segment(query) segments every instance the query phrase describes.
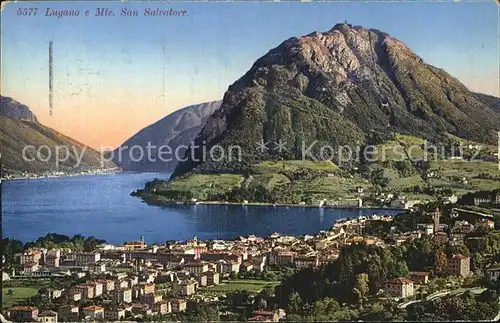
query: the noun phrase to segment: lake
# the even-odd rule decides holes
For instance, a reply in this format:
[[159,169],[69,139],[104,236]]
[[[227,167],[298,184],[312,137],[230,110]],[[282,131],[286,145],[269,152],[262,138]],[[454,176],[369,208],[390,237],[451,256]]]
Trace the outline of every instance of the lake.
[[395,211],[370,209],[324,209],[320,208],[222,205],[191,205],[151,206],[128,194],[139,188],[143,188],[145,183],[155,178],[166,179],[168,174],[122,172],[110,175],[81,176],[8,181],[2,181],[3,237],[15,238],[25,242],[33,240],[50,232],[72,236],[77,233],[104,239],[111,243],[119,243],[129,240],[137,240],[143,235],[147,243],[157,242],[162,243],[169,239],[180,240],[191,239],[195,234],[201,239],[230,239],[241,235],[254,234],[260,236],[266,236],[274,232],[299,235],[316,233],[331,226],[337,219],[377,213],[395,214]]

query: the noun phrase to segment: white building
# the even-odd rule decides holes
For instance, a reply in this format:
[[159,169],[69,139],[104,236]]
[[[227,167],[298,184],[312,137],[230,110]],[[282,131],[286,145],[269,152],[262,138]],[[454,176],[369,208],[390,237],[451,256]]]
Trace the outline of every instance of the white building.
[[487,270],[489,278],[489,281],[493,283],[494,282],[498,281],[500,277],[500,264],[495,264],[488,268]]

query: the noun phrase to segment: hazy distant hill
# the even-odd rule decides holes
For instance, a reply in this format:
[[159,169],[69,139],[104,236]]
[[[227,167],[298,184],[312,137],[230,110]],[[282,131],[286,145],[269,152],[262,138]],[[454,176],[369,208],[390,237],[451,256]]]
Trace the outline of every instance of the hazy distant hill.
[[34,122],[38,122],[36,117],[27,106],[16,101],[9,97],[0,96],[0,116],[8,117],[14,119]]
[[[157,150],[160,146],[168,145],[173,153],[178,146],[183,145],[189,145],[205,124],[209,116],[220,107],[221,101],[215,101],[189,106],[178,110],[170,114],[158,121],[144,128],[127,140],[121,145],[122,149],[121,159],[119,161],[119,147],[114,152],[114,161],[125,170],[136,171],[160,171],[169,172],[173,170],[178,162],[174,159],[170,162],[164,162],[158,159]],[[148,143],[157,148],[152,150],[152,160],[149,160],[146,156],[137,162],[130,158],[130,147],[137,146],[142,147],[145,154]],[[137,159],[140,152],[134,151],[132,156]],[[183,156],[185,149],[179,149],[179,156]]]
[[[50,171],[54,171],[75,172],[85,170],[97,169],[101,167],[100,162],[100,153],[89,147],[54,130],[43,125],[38,122],[36,117],[28,107],[8,97],[0,97],[1,101],[0,118],[0,148],[2,163],[2,172],[5,174],[14,174],[26,172],[39,174]],[[45,145],[51,148],[52,154],[51,158],[46,162],[37,159],[33,161],[29,161],[23,160],[22,155],[23,148],[29,145],[35,146],[36,149],[27,149],[27,157],[34,158],[35,150],[41,146]],[[55,161],[55,146],[65,146],[69,149],[70,153],[68,160],[60,163],[58,168]],[[84,151],[81,165],[77,168],[72,167],[76,165],[77,155],[82,155],[82,149]],[[113,162],[104,162],[104,168],[112,168],[117,167]],[[47,148],[42,150],[43,157],[47,157]]]
[[[208,148],[217,144],[226,147],[239,145],[245,154],[242,162],[217,161],[211,160],[201,161],[201,150],[192,158],[180,163],[175,170],[174,177],[194,170],[202,173],[225,172],[235,172],[258,162],[275,158],[301,159],[302,142],[310,143],[314,141],[331,146],[367,144],[375,134],[383,136],[392,133],[410,134],[419,137],[437,140],[447,133],[463,138],[493,144],[497,139],[496,132],[500,127],[500,116],[497,98],[471,92],[462,83],[442,69],[427,64],[401,41],[382,31],[344,24],[337,24],[329,32],[315,32],[302,37],[288,39],[256,61],[247,73],[230,86],[224,97],[221,107],[207,121],[205,126],[196,138],[196,146],[206,141]],[[280,153],[271,149],[261,152],[256,150],[256,142],[280,142],[287,143]]]
[[474,97],[478,100],[492,108],[495,112],[500,114],[500,98],[485,94],[479,93],[474,93]]

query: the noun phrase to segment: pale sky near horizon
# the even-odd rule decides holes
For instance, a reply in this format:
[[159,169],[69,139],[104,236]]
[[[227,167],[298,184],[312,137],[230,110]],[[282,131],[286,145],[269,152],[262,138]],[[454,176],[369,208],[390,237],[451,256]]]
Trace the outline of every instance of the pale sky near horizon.
[[[94,148],[118,145],[141,129],[179,108],[192,104],[221,99],[228,86],[244,74],[257,59],[288,38],[308,34],[314,31],[328,31],[334,24],[346,21],[352,24],[382,30],[400,39],[427,62],[443,69],[459,79],[472,90],[499,96],[499,6],[491,1],[479,3],[432,3],[362,2],[283,3],[229,2],[208,3],[180,2],[116,2],[8,3],[1,13],[2,50],[1,73],[1,93],[29,106],[42,123]],[[48,97],[48,44],[51,39],[54,43],[54,103],[53,116],[49,116]],[[145,8],[188,10],[186,17],[148,17],[141,14]],[[80,16],[58,18],[46,15],[47,8],[80,10]],[[117,15],[110,17],[93,17],[96,8],[111,8]],[[18,8],[38,8],[37,16],[17,16]],[[138,9],[140,14],[136,17],[120,17],[121,8]],[[90,10],[90,16],[85,16],[85,10]]]

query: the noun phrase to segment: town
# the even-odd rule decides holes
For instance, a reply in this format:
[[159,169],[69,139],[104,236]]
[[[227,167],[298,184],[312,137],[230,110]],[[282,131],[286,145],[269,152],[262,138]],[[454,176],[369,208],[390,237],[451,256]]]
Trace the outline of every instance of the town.
[[16,173],[10,174],[8,173],[3,175],[0,180],[32,180],[42,178],[66,177],[77,176],[107,175],[105,174],[111,175],[117,172],[122,171],[118,168],[113,168],[111,169],[88,169],[75,172],[53,171],[48,171],[41,174],[32,173],[26,172],[20,173],[22,174]]
[[[233,240],[199,240],[196,236],[189,240],[148,244],[144,237],[118,245],[106,243],[95,238],[69,237],[53,234],[29,243],[16,253],[12,246],[5,247],[4,262],[3,282],[4,298],[14,297],[30,284],[34,287],[35,295],[3,307],[3,316],[14,322],[38,321],[42,322],[144,320],[185,320],[194,317],[184,316],[204,309],[204,320],[294,321],[307,315],[305,299],[310,298],[316,304],[329,295],[344,299],[345,306],[355,306],[358,318],[363,316],[358,304],[368,306],[370,294],[387,306],[397,305],[397,309],[411,315],[411,308],[445,297],[477,297],[490,304],[491,317],[481,319],[499,319],[498,292],[500,272],[500,245],[498,213],[492,200],[498,202],[499,192],[480,194],[470,202],[493,212],[491,217],[478,215],[476,211],[447,202],[440,205],[423,205],[396,216],[379,214],[335,221],[329,230],[299,237],[276,233],[267,237],[241,236]],[[340,287],[345,263],[350,267],[344,273],[352,276],[344,282],[355,287],[336,288],[329,294],[308,296],[310,286],[286,286],[295,280],[301,281],[319,272],[339,281]],[[380,265],[381,275],[373,274],[369,258],[353,259],[358,254],[370,253],[388,266]],[[303,300],[300,307],[293,301],[294,295]],[[328,274],[329,270],[340,272]]]

